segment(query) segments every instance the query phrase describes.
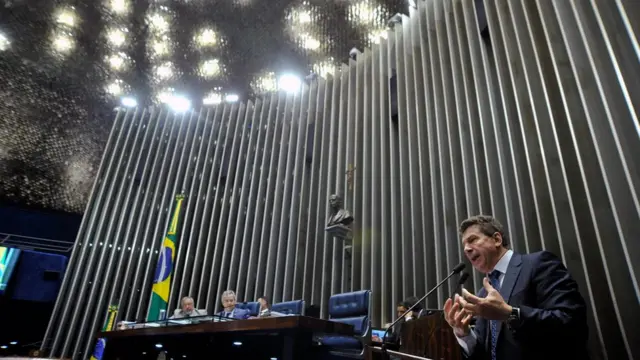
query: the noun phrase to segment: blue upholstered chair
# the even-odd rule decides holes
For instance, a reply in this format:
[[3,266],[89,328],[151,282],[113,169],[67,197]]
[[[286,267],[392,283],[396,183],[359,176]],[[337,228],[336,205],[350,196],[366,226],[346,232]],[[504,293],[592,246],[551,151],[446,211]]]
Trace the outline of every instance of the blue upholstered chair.
[[371,297],[371,290],[363,290],[359,291],[334,295],[330,297],[328,306],[329,320],[353,325],[354,329],[354,336],[326,336],[321,339],[322,345],[329,347],[331,355],[340,357],[357,358],[364,358],[364,345],[369,345],[371,340],[371,325],[370,321]]
[[279,313],[285,315],[304,315],[305,305],[304,300],[298,300],[292,301],[277,303],[271,306],[271,311]]
[[250,314],[250,316],[254,316],[252,317],[258,316],[260,305],[258,302],[246,302],[242,303],[238,303],[236,304],[236,308],[248,310]]

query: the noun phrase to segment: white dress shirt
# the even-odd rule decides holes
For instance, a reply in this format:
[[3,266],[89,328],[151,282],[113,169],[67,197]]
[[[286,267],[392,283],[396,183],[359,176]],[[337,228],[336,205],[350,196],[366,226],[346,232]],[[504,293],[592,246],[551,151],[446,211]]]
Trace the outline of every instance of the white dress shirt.
[[[474,350],[477,343],[477,336],[474,330],[470,330],[469,336],[460,337],[456,336],[458,342],[462,348],[466,355],[472,354]],[[513,250],[508,250],[502,257],[498,262],[492,271],[500,271],[499,281],[500,287],[502,286],[506,272],[508,268],[509,263],[513,255]]]

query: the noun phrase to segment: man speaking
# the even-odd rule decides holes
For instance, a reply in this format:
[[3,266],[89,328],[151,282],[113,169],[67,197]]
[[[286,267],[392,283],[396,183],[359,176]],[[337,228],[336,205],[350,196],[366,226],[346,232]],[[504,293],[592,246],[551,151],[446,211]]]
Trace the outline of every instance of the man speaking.
[[[509,249],[508,239],[501,224],[491,216],[475,216],[462,222],[460,229],[465,255],[475,269],[486,275],[483,281],[483,287],[476,296],[464,289],[461,296],[457,295],[447,300],[444,307],[445,319],[453,329],[464,355],[472,360],[533,360],[588,359],[587,345],[588,331],[586,320],[586,307],[577,285],[559,258],[547,251],[528,254],[519,254]],[[473,317],[477,318],[475,329],[470,328],[469,323]]]

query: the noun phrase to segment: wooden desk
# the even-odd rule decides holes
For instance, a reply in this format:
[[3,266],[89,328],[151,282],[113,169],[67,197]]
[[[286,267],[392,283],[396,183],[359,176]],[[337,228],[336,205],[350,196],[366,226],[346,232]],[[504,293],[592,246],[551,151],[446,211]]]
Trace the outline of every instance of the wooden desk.
[[319,348],[313,348],[313,335],[331,334],[336,335],[351,335],[354,331],[353,326],[341,323],[301,316],[288,316],[262,319],[241,320],[228,322],[209,322],[196,324],[125,330],[98,333],[96,337],[107,339],[107,345],[102,359],[157,359],[159,352],[166,351],[166,359],[222,358],[227,359],[267,359],[276,358],[284,360],[295,359],[311,360],[323,351]]

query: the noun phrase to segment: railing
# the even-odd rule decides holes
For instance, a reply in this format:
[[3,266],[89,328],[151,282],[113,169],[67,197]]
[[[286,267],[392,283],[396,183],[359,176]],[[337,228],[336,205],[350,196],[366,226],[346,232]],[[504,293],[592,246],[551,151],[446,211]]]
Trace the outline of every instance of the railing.
[[25,236],[16,234],[0,233],[0,246],[12,247],[25,250],[33,250],[63,254],[69,255],[73,246],[73,242],[69,241],[41,238]]

